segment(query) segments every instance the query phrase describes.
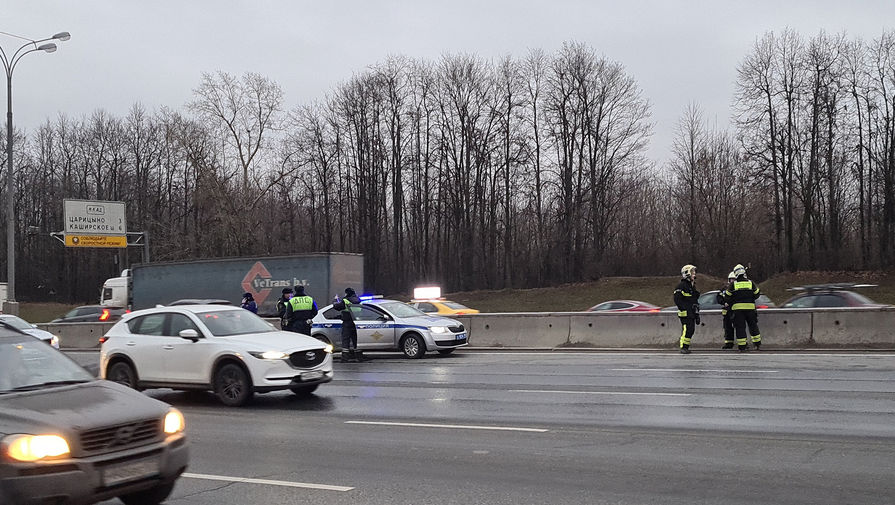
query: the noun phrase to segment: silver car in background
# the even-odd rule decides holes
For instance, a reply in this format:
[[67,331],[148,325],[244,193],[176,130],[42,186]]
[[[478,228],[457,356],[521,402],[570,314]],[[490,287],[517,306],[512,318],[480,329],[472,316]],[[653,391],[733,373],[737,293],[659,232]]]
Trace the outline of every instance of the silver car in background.
[[[421,358],[429,351],[436,351],[441,354],[449,354],[459,347],[468,345],[468,334],[465,328],[459,321],[448,318],[428,315],[401,301],[362,297],[361,310],[355,320],[358,337],[358,349],[366,351],[402,351],[407,358]],[[341,336],[342,322],[340,313],[330,305],[321,309],[313,319],[312,336],[338,347],[341,345]]]

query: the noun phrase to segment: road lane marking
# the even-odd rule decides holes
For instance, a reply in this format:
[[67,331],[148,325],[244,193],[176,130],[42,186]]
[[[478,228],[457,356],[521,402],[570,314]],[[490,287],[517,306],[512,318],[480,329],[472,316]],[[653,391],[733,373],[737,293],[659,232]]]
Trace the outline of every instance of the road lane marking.
[[285,481],[264,479],[236,477],[215,475],[191,473],[183,473],[182,477],[197,479],[208,480],[221,481],[237,483],[244,483],[268,485],[286,487],[313,489],[345,492],[355,489],[352,487],[341,486]]
[[546,429],[513,427],[491,426],[463,425],[439,424],[411,423],[395,422],[356,421],[355,421],[345,421],[345,424],[353,424],[372,425],[389,426],[412,427],[435,428],[458,429],[481,430],[511,431],[530,432],[542,433],[550,431]]
[[734,373],[780,373],[776,370],[750,370],[716,369],[687,369],[665,368],[615,368],[609,370],[614,371],[647,371],[670,372],[711,372]]
[[582,394],[605,395],[632,395],[655,396],[690,396],[693,394],[685,393],[670,393],[648,392],[622,392],[600,391],[587,391],[565,390],[510,390],[510,392],[525,393],[542,393],[565,394]]

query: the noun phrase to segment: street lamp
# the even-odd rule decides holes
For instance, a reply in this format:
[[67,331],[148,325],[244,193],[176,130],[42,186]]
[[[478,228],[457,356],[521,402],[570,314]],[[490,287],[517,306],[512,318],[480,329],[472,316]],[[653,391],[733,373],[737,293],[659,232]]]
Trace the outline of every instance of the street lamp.
[[12,84],[12,78],[16,65],[24,55],[37,51],[43,51],[49,53],[56,51],[57,45],[53,42],[47,41],[66,41],[70,39],[70,32],[60,32],[50,37],[39,40],[33,40],[4,32],[0,32],[2,34],[28,41],[14,52],[10,58],[0,46],[0,56],[6,72],[7,80],[7,209],[7,259],[8,269],[7,292],[8,312],[17,313],[17,305],[15,301],[15,238],[14,227],[15,223],[14,208],[13,144]]

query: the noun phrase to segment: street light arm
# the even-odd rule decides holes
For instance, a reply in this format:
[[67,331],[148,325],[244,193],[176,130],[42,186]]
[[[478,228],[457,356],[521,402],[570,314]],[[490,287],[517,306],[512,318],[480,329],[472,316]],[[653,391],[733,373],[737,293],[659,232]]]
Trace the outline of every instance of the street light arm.
[[27,54],[41,50],[40,48],[33,48],[19,54],[18,50],[12,61],[7,70],[8,76],[12,75],[14,71],[16,66],[23,56]]

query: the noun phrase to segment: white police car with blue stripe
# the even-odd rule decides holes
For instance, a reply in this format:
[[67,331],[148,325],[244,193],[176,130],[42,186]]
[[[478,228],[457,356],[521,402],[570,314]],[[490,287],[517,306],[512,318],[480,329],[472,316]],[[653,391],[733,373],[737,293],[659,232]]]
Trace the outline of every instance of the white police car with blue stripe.
[[[410,358],[421,358],[429,351],[436,351],[441,354],[450,354],[456,348],[468,345],[468,334],[464,326],[457,320],[442,317],[430,316],[401,301],[381,299],[368,296],[361,296],[361,310],[355,314],[358,349],[366,351],[400,351]],[[313,320],[312,329],[312,336],[337,347],[341,346],[342,321],[340,312],[329,305],[320,310]]]

